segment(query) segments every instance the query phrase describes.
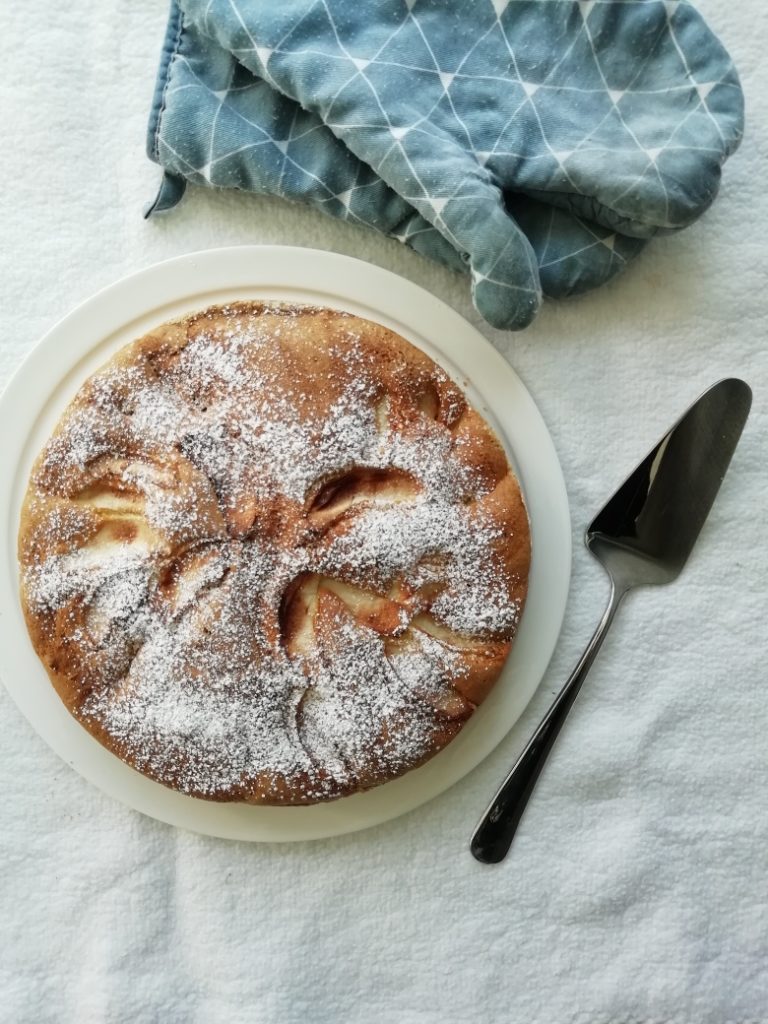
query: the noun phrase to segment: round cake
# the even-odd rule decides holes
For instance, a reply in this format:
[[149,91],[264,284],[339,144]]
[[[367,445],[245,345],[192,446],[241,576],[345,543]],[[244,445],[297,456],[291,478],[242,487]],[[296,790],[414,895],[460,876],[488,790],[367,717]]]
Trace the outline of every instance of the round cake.
[[386,782],[425,762],[453,739],[494,685],[510,650],[526,595],[530,555],[529,526],[520,490],[500,442],[457,385],[428,356],[385,327],[333,309],[240,301],[211,308],[160,327],[123,349],[80,388],[35,463],[23,507],[19,539],[22,603],[32,642],[65,706],[94,737],[135,770],[178,791],[212,800],[306,805],[343,796]]

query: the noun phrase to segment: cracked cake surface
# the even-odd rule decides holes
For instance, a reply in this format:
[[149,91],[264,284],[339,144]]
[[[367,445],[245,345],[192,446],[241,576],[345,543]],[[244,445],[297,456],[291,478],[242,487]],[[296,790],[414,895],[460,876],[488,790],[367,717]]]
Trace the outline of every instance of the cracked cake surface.
[[209,799],[276,804],[310,804],[368,789],[420,765],[450,742],[493,687],[510,650],[525,601],[530,557],[529,523],[518,483],[491,428],[434,360],[385,327],[343,312],[318,307],[242,302],[207,309],[157,328],[120,351],[82,386],[35,462],[23,507],[18,548],[23,609],[33,644],[65,706],[94,737],[138,772],[182,792]]

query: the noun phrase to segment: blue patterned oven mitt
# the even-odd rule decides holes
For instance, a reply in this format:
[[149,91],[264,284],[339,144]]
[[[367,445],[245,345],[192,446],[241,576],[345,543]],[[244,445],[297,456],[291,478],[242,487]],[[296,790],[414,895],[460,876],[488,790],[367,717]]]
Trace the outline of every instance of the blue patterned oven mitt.
[[[468,267],[450,242],[346,147],[315,114],[310,113],[249,72],[227,51],[186,21],[174,2],[148,132],[148,154],[167,170],[159,192],[147,215],[173,208],[182,197],[188,180],[197,184],[275,195],[305,203],[349,222],[375,228],[436,261],[463,272]],[[622,236],[613,230],[525,196],[507,193],[504,201],[534,249],[543,293],[558,298],[588,290],[614,276],[645,244],[644,240]]]
[[171,206],[182,190],[181,179],[285,195],[392,234],[447,265],[469,266],[476,307],[494,326],[525,327],[537,310],[542,288],[557,296],[589,287],[612,275],[654,233],[683,227],[705,210],[716,194],[722,162],[740,140],[743,113],[742,94],[728,55],[689,3],[652,0],[386,0],[371,6],[347,0],[182,0],[172,15],[150,133],[150,152],[169,171],[155,208]]

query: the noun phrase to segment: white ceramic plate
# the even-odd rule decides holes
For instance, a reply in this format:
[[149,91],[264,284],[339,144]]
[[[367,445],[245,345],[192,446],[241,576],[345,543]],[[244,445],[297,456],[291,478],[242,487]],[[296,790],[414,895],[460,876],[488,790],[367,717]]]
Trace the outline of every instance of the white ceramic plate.
[[[2,676],[11,696],[42,738],[73,768],[105,792],[141,812],[171,824],[213,836],[258,841],[305,840],[350,832],[389,820],[444,792],[490,753],[517,720],[540,682],[560,631],[569,586],[571,551],[567,496],[557,456],[543,420],[519,378],[492,345],[453,310],[412,283],[372,265],[329,252],[286,247],[249,246],[214,250],[180,257],[143,270],[98,293],[55,326],[31,353],[0,399],[0,460],[2,564],[0,575],[0,644]],[[425,766],[374,790],[323,805],[298,808],[279,808],[213,803],[181,795],[143,777],[99,745],[63,707],[29,642],[18,598],[16,546],[20,507],[33,460],[83,381],[119,348],[170,318],[235,298],[265,298],[340,307],[390,327],[429,353],[464,387],[472,402],[493,423],[506,444],[523,489],[532,524],[532,565],[527,603],[513,651],[492,694],[453,742]]]

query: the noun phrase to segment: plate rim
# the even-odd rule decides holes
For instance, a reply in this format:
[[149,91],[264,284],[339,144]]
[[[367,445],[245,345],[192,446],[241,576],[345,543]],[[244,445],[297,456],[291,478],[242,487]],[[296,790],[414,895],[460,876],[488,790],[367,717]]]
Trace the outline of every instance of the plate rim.
[[[0,518],[4,572],[0,578],[0,676],[13,702],[50,748],[99,790],[148,816],[177,827],[220,838],[268,842],[317,839],[350,833],[389,821],[441,795],[481,763],[509,733],[539,687],[560,635],[570,585],[572,546],[567,490],[554,444],[538,407],[512,366],[477,329],[443,301],[410,280],[374,264],[326,250],[280,245],[242,245],[208,249],[172,257],[127,274],[84,300],[50,328],[24,358],[0,396],[0,434],[9,440],[0,450],[0,478],[5,486]],[[159,311],[177,305],[199,310],[212,302],[204,296],[230,292],[232,297],[281,299],[279,292],[301,292],[318,298],[292,299],[343,308],[390,326],[468,383],[469,398],[492,422],[511,454],[531,516],[532,558],[529,595],[512,653],[491,695],[452,742],[425,765],[368,792],[309,807],[268,807],[210,802],[180,794],[142,776],[101,746],[68,712],[59,699],[30,643],[19,602],[16,550],[21,495],[26,484],[35,429],[45,440],[45,417],[55,423],[67,402],[67,381],[77,387],[118,348],[150,327],[170,318]],[[390,313],[394,298],[399,300],[398,315]],[[539,447],[537,463],[527,448]],[[89,359],[93,366],[80,374]]]

